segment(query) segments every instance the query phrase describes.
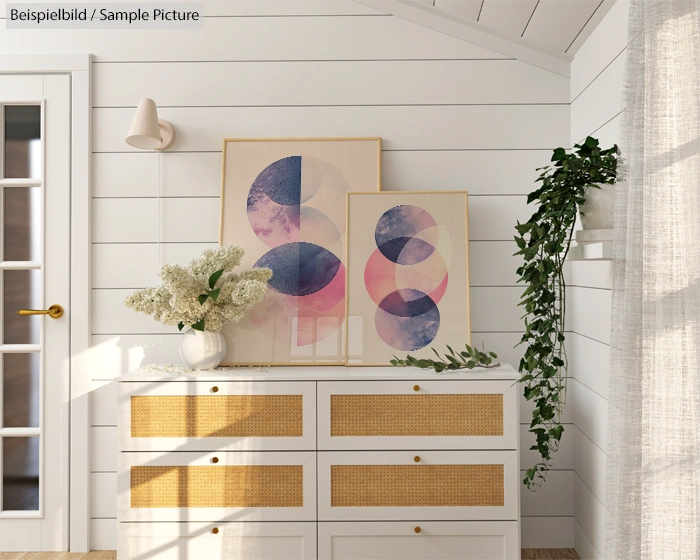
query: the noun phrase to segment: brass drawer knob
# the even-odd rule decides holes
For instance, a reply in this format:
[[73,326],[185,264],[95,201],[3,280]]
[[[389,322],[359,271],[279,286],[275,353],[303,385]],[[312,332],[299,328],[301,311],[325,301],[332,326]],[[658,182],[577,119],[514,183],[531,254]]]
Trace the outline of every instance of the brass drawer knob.
[[420,462],[420,456],[416,456],[415,455],[414,460],[416,463]]
[[211,460],[211,462],[215,464],[219,462],[219,461],[218,457],[213,457]]
[[415,526],[414,532],[417,534],[421,533],[421,529],[418,525],[416,528]]
[[217,534],[219,533],[219,529],[215,527],[211,531],[211,533],[216,535]]
[[418,392],[420,390],[420,386],[419,385],[415,385],[413,388],[415,392]]
[[219,390],[218,386],[213,386],[211,390],[212,390],[213,393],[217,393]]

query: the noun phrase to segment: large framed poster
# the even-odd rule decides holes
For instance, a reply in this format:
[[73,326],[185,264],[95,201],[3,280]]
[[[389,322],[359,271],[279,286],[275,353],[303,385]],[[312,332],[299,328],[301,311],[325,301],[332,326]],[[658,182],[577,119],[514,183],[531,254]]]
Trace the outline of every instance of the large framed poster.
[[386,366],[395,355],[403,359],[408,353],[418,358],[431,358],[433,347],[442,352],[447,344],[459,349],[470,342],[470,324],[468,246],[468,200],[466,192],[386,192],[348,193],[347,244],[348,289],[347,300],[347,365]]
[[345,260],[346,216],[346,196],[348,192],[379,191],[381,179],[381,140],[377,138],[326,138],[322,139],[225,139],[223,146],[223,168],[220,243],[224,245],[238,245],[246,249],[242,267],[269,267],[274,272],[265,299],[251,310],[241,322],[224,328],[228,351],[224,363],[230,365],[339,365],[345,362],[346,265]]

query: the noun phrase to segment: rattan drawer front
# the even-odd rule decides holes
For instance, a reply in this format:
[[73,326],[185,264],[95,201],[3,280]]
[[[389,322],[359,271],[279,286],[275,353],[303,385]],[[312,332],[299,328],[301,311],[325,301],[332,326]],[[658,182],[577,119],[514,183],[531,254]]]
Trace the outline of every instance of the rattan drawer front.
[[446,380],[386,381],[371,382],[355,381],[318,382],[318,449],[326,450],[452,449],[456,450],[503,449],[517,449],[518,391],[511,380],[484,381]]
[[331,465],[331,507],[475,507],[504,505],[504,469],[502,464],[474,464],[466,465]]
[[242,466],[136,466],[131,468],[131,508],[248,508],[271,507],[303,507],[303,465],[244,465]]
[[298,437],[303,436],[303,395],[210,395],[182,396],[131,396],[131,437],[137,438],[206,437]]
[[118,509],[120,521],[170,522],[175,521],[313,521],[316,517],[316,455],[312,452],[218,452],[214,453],[188,452],[123,452],[119,454],[118,477]]
[[145,452],[158,451],[277,451],[315,450],[316,445],[316,382],[300,381],[266,382],[262,381],[236,382],[222,380],[218,381],[127,383],[119,383],[119,436],[120,450]]
[[377,394],[331,394],[331,437],[360,436],[503,436],[503,394],[415,394],[399,395]]
[[358,451],[320,452],[318,456],[318,513],[320,521],[427,520],[516,520],[518,515],[519,479],[518,453],[514,451]]

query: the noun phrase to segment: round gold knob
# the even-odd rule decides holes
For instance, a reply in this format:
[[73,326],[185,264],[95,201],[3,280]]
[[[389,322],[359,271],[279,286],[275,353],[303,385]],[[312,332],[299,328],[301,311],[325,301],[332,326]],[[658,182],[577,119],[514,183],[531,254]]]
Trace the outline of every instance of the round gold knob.
[[416,528],[415,526],[414,532],[417,534],[421,533],[421,529],[418,525]]
[[420,390],[420,386],[418,385],[416,385],[413,387],[414,391],[418,392]]
[[414,460],[416,463],[420,462],[420,456],[416,456],[415,455]]
[[213,457],[211,460],[211,462],[215,464],[219,462],[219,459],[217,457]]
[[211,531],[212,534],[217,534],[219,533],[219,529],[215,527]]
[[213,393],[217,393],[219,390],[218,386],[213,386],[211,390],[212,390]]

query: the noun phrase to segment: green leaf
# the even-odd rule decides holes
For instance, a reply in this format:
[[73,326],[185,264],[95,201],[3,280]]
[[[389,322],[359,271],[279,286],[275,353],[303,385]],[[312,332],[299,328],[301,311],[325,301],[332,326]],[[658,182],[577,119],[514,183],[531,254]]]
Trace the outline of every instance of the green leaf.
[[183,322],[179,322],[177,326],[179,331],[182,331],[184,327],[185,326]]
[[223,273],[225,269],[221,269],[211,274],[208,280],[209,286],[210,289],[214,289],[215,286],[217,282]]
[[203,305],[205,303],[209,296],[207,294],[203,294],[198,296],[198,300],[200,304],[201,305]]
[[220,287],[214,290],[208,291],[207,294],[211,299],[215,301],[218,299],[221,289]]
[[488,353],[492,358],[497,359],[498,357],[496,353],[491,351],[488,352]]
[[191,325],[191,328],[195,330],[202,331],[204,331],[204,319],[200,319],[199,321]]

